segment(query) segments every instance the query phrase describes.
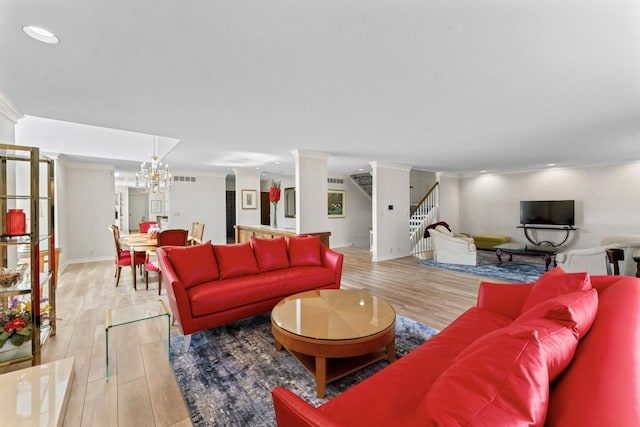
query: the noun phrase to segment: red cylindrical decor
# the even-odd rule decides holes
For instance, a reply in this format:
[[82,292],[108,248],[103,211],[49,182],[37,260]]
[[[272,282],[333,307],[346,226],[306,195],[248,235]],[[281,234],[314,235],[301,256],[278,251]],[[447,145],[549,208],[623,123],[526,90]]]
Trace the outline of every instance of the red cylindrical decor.
[[22,209],[10,209],[6,214],[6,235],[22,235],[26,233],[26,218],[25,214]]

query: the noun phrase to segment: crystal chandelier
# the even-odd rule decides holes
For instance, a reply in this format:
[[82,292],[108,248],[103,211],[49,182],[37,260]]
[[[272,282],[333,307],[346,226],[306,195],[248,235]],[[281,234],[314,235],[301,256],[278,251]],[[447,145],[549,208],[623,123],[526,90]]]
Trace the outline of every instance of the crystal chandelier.
[[171,176],[168,165],[163,166],[161,162],[159,162],[156,154],[158,141],[157,136],[154,136],[154,151],[151,163],[142,162],[140,170],[136,174],[136,186],[140,192],[155,193],[162,193],[168,191],[171,186]]

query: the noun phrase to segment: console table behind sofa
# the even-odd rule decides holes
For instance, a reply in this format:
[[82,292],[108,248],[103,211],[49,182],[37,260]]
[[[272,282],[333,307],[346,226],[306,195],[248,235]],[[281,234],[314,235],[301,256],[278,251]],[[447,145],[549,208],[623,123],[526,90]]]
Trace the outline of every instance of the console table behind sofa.
[[[294,228],[279,228],[281,227],[274,228],[264,225],[235,225],[235,239],[236,243],[250,242],[251,236],[262,238],[272,238],[282,236],[296,236],[297,234]],[[301,233],[308,235],[316,235],[320,236],[320,241],[328,247],[330,247],[329,242],[331,232],[319,232]]]

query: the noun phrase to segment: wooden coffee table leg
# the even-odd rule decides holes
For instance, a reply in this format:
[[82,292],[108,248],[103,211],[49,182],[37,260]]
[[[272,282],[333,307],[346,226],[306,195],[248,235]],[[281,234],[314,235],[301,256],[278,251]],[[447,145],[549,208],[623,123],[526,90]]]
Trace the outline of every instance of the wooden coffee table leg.
[[391,363],[395,361],[396,360],[395,345],[395,338],[389,343],[388,343],[386,347],[387,355],[388,362]]
[[281,343],[274,339],[275,345],[275,350],[277,351],[281,351],[283,349],[283,345]]
[[324,398],[326,393],[325,391],[327,380],[327,360],[325,357],[315,356],[315,368],[317,388],[317,397]]

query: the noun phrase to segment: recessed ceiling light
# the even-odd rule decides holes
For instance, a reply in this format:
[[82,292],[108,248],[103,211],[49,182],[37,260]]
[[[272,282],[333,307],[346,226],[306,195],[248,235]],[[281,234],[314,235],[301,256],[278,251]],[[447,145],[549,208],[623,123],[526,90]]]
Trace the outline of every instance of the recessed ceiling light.
[[45,43],[52,44],[58,44],[60,40],[56,35],[45,29],[39,27],[33,26],[26,26],[22,28],[25,33],[34,39]]
[[358,171],[364,171],[364,168],[358,168]]
[[115,172],[114,175],[115,177],[119,177],[120,176],[119,172]]
[[545,166],[550,167],[556,166],[556,163],[549,163]]
[[481,170],[480,173],[485,173],[488,171],[486,170]]

